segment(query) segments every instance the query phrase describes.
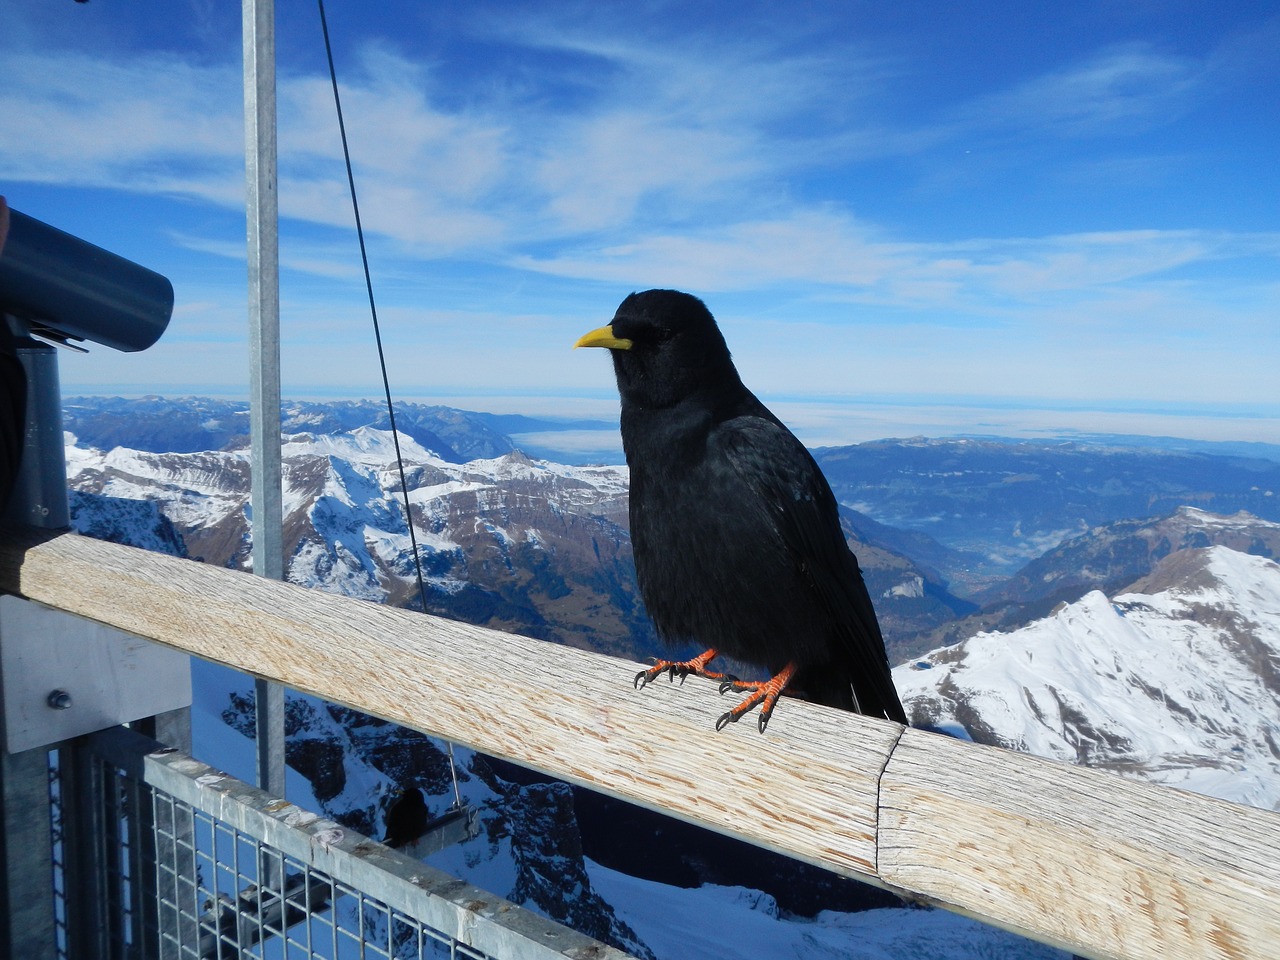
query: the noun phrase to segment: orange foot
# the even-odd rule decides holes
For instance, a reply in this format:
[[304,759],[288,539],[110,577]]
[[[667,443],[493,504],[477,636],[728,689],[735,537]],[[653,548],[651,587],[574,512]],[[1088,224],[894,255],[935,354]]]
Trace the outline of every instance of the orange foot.
[[778,700],[796,673],[797,667],[794,662],[790,662],[777,674],[767,681],[742,681],[728,676],[720,685],[719,692],[723,694],[730,690],[751,692],[742,702],[719,718],[716,723],[716,730],[720,731],[730,723],[736,722],[757,705],[762,704],[758,720],[759,732],[764,732]]
[[679,661],[655,660],[653,666],[638,673],[633,681],[636,689],[642,689],[663,673],[667,673],[670,682],[678,676],[683,684],[688,675],[700,676],[712,679],[729,680],[735,679],[727,674],[706,670],[706,665],[717,656],[716,648],[711,648],[691,660]]

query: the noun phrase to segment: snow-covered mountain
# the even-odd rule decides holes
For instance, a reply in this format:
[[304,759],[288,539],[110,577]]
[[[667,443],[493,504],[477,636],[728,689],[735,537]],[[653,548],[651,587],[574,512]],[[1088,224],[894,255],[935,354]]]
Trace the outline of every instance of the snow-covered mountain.
[[[117,446],[156,453],[195,453],[246,446],[250,429],[248,402],[204,397],[145,397],[140,398],[98,397],[67,398],[63,405],[64,428],[80,437],[86,445],[104,450]],[[397,405],[396,425],[399,431],[451,463],[500,456],[516,448],[511,438],[492,424],[502,418],[440,406],[403,402]],[[337,434],[365,426],[389,430],[390,419],[384,402],[365,399],[318,402],[287,400],[281,406],[282,433]]]
[[1245,553],[1272,558],[1280,557],[1280,525],[1242,511],[1228,517],[1183,505],[1167,516],[1123,520],[1093,528],[1083,534],[1063,541],[1032,561],[998,587],[974,598],[988,608],[1005,606],[1024,609],[1037,604],[1044,613],[1060,602],[1077,600],[1091,588],[1111,593],[1150,573],[1156,564],[1169,554],[1190,548],[1222,545]]
[[[895,668],[894,678],[914,725],[935,727],[1008,748],[1095,767],[1270,809],[1280,809],[1280,568],[1273,560],[1218,546],[1180,550],[1165,557],[1150,574],[1111,598],[1097,590],[1016,631],[980,634]],[[1201,516],[1202,528],[1240,526],[1242,518]]]
[[899,645],[904,654],[917,655],[936,647],[949,645],[984,631],[1008,631],[1044,617],[1063,602],[1074,602],[1095,589],[1111,595],[1150,573],[1162,559],[1178,551],[1213,545],[1225,546],[1248,554],[1272,558],[1280,557],[1280,525],[1242,511],[1227,517],[1184,505],[1168,515],[1121,520],[1091,528],[1052,547],[1004,581],[973,596],[977,609],[917,636],[914,645]]
[[1234,455],[1225,443],[1211,452],[1166,439],[1137,446],[1135,439],[1115,438],[1109,443],[1056,440],[1012,440],[1001,438],[914,438],[877,441],[814,451],[840,502],[889,526],[929,536],[936,543],[928,558],[909,549],[903,551],[935,567],[960,595],[971,598],[971,592],[997,583],[1063,540],[1120,520],[1168,515],[1183,505],[1223,514],[1243,511],[1280,523],[1280,466],[1273,447],[1266,448],[1270,458]]
[[[656,639],[640,608],[626,527],[626,467],[576,467],[531,460],[515,450],[494,459],[452,463],[404,436],[400,443],[423,565],[428,610],[472,622],[640,659],[657,651]],[[359,598],[405,606],[420,606],[391,433],[370,426],[341,434],[290,434],[283,446],[284,534],[288,580]],[[246,447],[191,453],[157,453],[118,447],[107,450],[85,447],[68,433],[68,472],[76,509],[103,513],[111,502],[144,501],[173,525],[190,557],[223,566],[250,567],[249,453]]]
[[[661,651],[639,599],[627,527],[628,472],[624,466],[572,466],[531,459],[514,449],[496,458],[454,462],[402,435],[400,442],[430,613],[640,660]],[[366,424],[344,432],[287,434],[283,447],[284,539],[288,580],[367,600],[420,607],[392,433]],[[103,518],[102,537],[133,543],[126,525],[106,522],[107,513],[126,511],[125,502],[146,502],[154,514],[136,519],[148,526],[168,521],[190,557],[223,566],[250,567],[249,452],[243,437],[224,449],[190,452],[157,452],[124,447],[96,448],[67,433],[68,473],[77,511]],[[908,637],[952,620],[972,607],[950,595],[938,575],[862,533],[864,522],[850,516],[849,529],[888,637]],[[115,436],[86,406],[78,419],[92,424],[99,436]],[[154,544],[155,533],[136,545]]]

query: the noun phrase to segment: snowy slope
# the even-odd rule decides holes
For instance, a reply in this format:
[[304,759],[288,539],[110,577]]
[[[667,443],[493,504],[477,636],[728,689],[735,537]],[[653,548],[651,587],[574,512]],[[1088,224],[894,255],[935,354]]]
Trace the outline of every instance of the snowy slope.
[[748,888],[707,885],[694,889],[681,889],[637,879],[589,862],[592,883],[661,960],[743,960],[748,957],[775,960],[979,960],[1068,960],[1068,953],[1028,941],[945,911],[918,909],[881,909],[850,913],[824,912],[810,920],[780,916],[776,905],[769,896]]
[[[626,467],[578,467],[531,460],[518,452],[461,464],[445,460],[405,435],[400,442],[430,612],[453,618],[640,659],[657,652],[657,638],[641,613],[626,529]],[[293,582],[375,602],[421,607],[408,528],[404,518],[394,444],[390,432],[364,426],[345,433],[288,435],[283,445],[283,504],[287,578]],[[117,447],[106,451],[85,446],[67,435],[69,483],[87,510],[104,501],[144,501],[173,525],[189,556],[212,564],[244,569],[250,566],[248,450],[243,447],[196,453],[156,453]],[[93,524],[111,538],[126,524]]]
[[1274,561],[1217,546],[1171,554],[1146,578],[1111,600],[1096,591],[1013,633],[982,633],[952,647],[941,648],[895,670],[895,681],[914,723],[967,732],[972,738],[1047,757],[1076,762],[1270,809],[1280,809],[1280,570]]

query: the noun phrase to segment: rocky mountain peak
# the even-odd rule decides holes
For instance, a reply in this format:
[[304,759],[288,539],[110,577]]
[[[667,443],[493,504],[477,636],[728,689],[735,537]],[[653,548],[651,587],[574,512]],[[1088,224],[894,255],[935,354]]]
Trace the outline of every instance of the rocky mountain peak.
[[1149,576],[1109,599],[1101,590],[1060,606],[1053,614],[1014,631],[981,633],[956,645],[936,650],[895,670],[895,680],[913,722],[1001,746],[1119,772],[1269,808],[1280,808],[1280,748],[1274,719],[1280,715],[1280,564],[1222,546],[1183,550],[1166,557]]

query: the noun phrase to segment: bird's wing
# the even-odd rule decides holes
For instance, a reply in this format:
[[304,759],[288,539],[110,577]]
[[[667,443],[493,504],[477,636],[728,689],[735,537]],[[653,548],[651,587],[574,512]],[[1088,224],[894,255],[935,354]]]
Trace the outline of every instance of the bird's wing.
[[735,417],[720,424],[715,433],[716,441],[741,481],[754,494],[748,501],[762,504],[775,531],[820,603],[828,612],[833,624],[833,642],[844,649],[833,651],[838,659],[844,659],[859,679],[859,699],[866,700],[865,691],[880,703],[901,709],[891,679],[881,631],[859,567],[843,536],[836,500],[814,459],[794,435],[762,407],[759,414]]

